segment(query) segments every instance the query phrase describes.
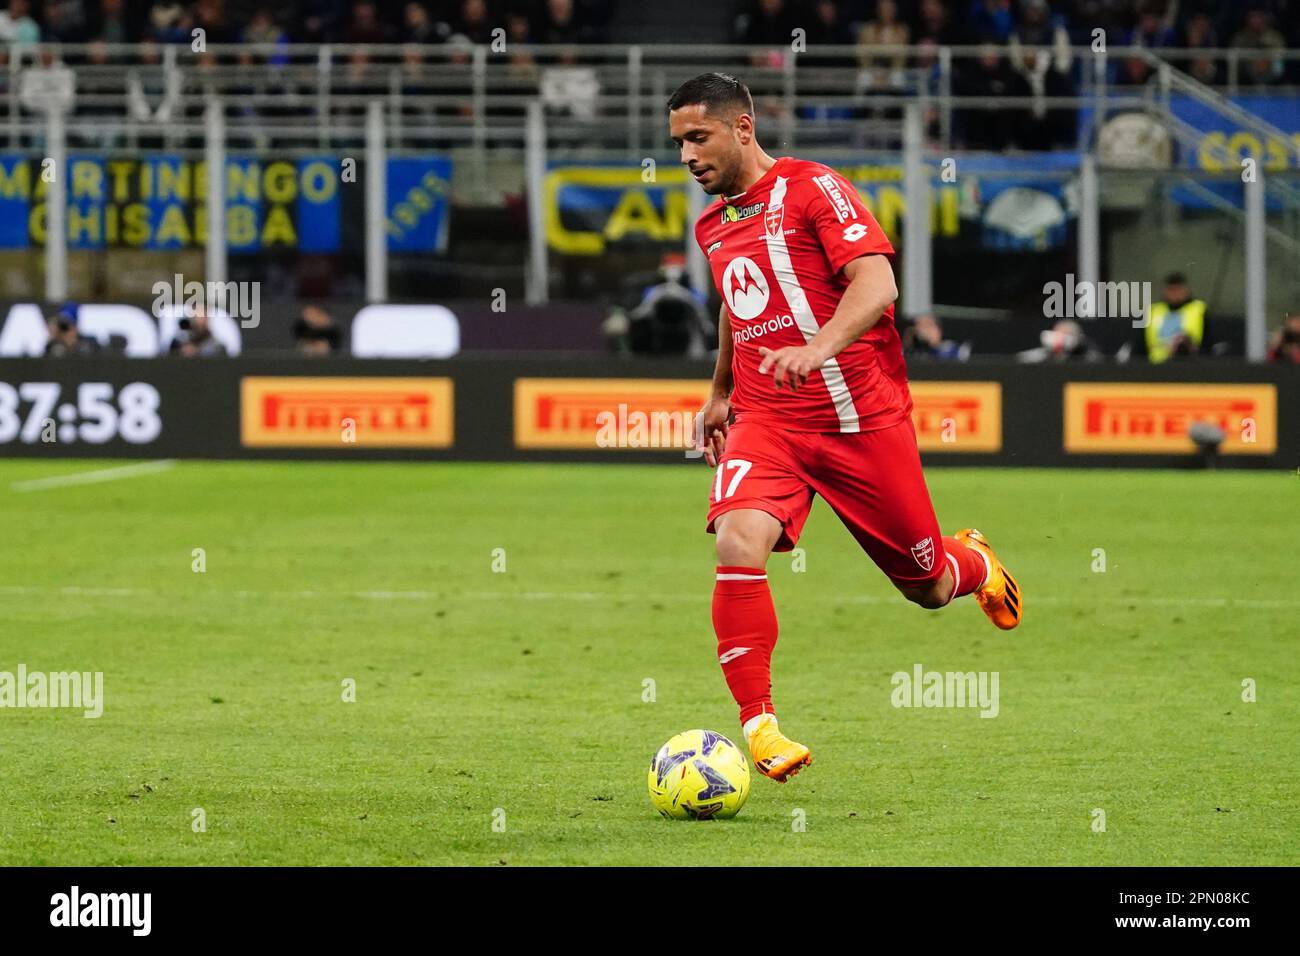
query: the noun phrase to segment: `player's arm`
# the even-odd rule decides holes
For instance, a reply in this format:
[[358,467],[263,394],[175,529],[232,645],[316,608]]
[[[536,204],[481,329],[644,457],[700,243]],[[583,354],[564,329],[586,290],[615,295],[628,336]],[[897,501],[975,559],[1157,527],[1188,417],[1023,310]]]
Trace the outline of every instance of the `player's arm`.
[[720,307],[718,325],[718,351],[710,398],[715,399],[727,399],[732,389],[732,365],[734,346],[732,338],[728,311],[724,302]]
[[712,467],[716,467],[718,460],[723,452],[731,413],[729,398],[733,383],[732,374],[733,343],[728,312],[725,303],[720,308],[718,326],[718,353],[709,397],[697,417],[697,439],[702,445],[706,462]]
[[788,383],[793,391],[827,361],[834,357],[872,328],[896,299],[898,291],[888,256],[881,254],[869,254],[852,259],[844,265],[843,271],[849,282],[833,315],[804,346],[788,347],[774,351],[761,346],[759,351],[763,358],[759,368],[760,375],[772,372],[777,389]]

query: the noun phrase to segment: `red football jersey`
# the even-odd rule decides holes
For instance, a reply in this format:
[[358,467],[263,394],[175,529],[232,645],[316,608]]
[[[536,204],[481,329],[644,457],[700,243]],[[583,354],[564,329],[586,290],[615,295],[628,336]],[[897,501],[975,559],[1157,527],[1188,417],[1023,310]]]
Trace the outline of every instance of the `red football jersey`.
[[892,304],[871,330],[830,360],[795,392],[776,388],[771,374],[759,375],[760,345],[772,349],[806,344],[832,316],[848,283],[841,270],[850,260],[866,254],[894,254],[892,246],[849,182],[822,164],[782,156],[746,193],[710,204],[695,224],[695,237],[708,258],[715,282],[729,312],[734,346],[732,404],[737,418],[802,431],[860,432],[887,427],[910,415],[912,403]]

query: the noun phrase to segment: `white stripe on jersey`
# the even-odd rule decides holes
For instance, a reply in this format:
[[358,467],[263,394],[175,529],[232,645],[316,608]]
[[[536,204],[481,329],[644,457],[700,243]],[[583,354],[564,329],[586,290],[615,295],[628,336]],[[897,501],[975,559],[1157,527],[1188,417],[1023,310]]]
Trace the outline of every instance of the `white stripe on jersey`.
[[[770,263],[775,277],[790,307],[797,326],[808,342],[819,331],[820,327],[808,303],[807,297],[800,285],[791,262],[784,233],[774,236],[767,233],[766,240]],[[839,418],[841,433],[859,433],[859,418],[841,369],[836,359],[832,357],[825,362],[821,368],[823,378]]]

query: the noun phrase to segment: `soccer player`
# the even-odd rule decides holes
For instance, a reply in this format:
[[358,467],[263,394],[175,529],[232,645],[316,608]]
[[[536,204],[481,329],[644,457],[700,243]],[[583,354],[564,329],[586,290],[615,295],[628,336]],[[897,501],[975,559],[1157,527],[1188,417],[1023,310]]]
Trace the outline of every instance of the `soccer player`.
[[697,435],[709,465],[716,468],[706,530],[715,534],[718,563],[711,611],[722,672],[735,699],[751,755],[760,773],[782,782],[812,762],[809,748],[782,735],[772,708],[770,662],[779,629],[765,571],[768,555],[794,548],[816,494],[826,500],[866,553],[909,601],[937,609],[969,593],[998,628],[1014,629],[1022,618],[1019,586],[979,531],[970,528],[942,537],[923,476],[902,349],[892,314],[897,291],[890,260],[895,251],[849,182],[821,164],[767,154],[756,140],[754,103],[745,84],[726,74],[706,73],[685,82],[669,99],[670,134],[692,176],[707,193],[719,197],[697,220],[694,231],[724,303],[719,315],[719,351],[710,397],[701,411]]

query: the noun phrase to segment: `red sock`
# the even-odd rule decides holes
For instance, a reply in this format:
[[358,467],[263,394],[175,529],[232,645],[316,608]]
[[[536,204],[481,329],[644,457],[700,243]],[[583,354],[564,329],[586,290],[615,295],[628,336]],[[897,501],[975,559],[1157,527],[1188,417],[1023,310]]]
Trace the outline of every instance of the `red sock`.
[[778,624],[765,570],[738,566],[718,566],[712,605],[712,619],[718,642],[718,654],[724,677],[740,710],[741,725],[758,714],[772,712],[771,695],[770,657],[778,635]]
[[966,546],[955,537],[945,536],[942,538],[949,565],[954,574],[956,586],[953,593],[952,598],[972,593],[984,584],[989,570],[980,552]]

